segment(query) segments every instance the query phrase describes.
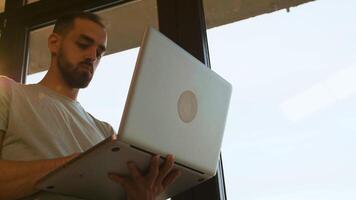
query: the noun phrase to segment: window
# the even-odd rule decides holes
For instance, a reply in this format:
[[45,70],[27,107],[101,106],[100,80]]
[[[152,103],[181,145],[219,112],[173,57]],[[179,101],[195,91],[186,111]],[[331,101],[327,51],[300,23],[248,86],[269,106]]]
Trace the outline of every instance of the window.
[[209,30],[208,35],[212,69],[233,83],[233,92],[223,145],[222,153],[228,199],[255,200],[262,199],[266,200],[293,199],[303,200],[328,199],[355,199],[356,160],[354,155],[356,151],[356,125],[356,62],[355,58],[356,46],[355,38],[356,32],[355,26],[356,14],[353,10],[356,6],[355,1],[349,0],[342,2],[328,0],[313,2],[291,9],[289,13],[281,11],[252,18]]

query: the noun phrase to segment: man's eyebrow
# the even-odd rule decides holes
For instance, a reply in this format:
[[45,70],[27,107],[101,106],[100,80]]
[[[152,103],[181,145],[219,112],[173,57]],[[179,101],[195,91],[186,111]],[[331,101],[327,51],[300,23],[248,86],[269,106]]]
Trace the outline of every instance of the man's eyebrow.
[[[80,34],[80,39],[82,39],[90,43],[95,43],[95,40],[92,38],[84,34]],[[106,51],[106,47],[103,45],[99,45],[99,47],[103,53],[104,52]]]

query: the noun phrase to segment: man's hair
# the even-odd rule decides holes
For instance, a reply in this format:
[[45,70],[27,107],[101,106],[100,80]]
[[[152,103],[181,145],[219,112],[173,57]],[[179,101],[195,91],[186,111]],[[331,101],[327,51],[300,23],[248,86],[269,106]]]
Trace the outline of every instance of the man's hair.
[[58,18],[55,24],[53,32],[58,34],[61,35],[66,35],[73,27],[75,19],[85,19],[93,22],[97,24],[103,28],[105,28],[105,26],[102,21],[102,19],[97,15],[89,12],[85,12],[84,11],[80,12],[73,12],[65,14]]

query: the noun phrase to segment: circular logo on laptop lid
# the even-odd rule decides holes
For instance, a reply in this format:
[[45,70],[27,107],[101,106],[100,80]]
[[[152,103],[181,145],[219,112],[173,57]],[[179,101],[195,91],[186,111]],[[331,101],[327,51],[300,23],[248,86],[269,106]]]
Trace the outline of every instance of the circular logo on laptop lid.
[[198,106],[196,95],[191,91],[189,90],[185,90],[180,96],[177,105],[178,113],[180,118],[183,122],[188,123],[192,121],[195,117],[197,112]]

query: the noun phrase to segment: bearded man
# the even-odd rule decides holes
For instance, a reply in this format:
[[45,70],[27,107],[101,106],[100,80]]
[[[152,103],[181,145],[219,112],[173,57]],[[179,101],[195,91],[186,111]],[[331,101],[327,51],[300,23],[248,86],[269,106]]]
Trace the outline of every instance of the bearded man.
[[[48,45],[51,55],[51,63],[48,71],[44,78],[38,84],[26,85],[19,84],[4,76],[0,77],[0,196],[0,200],[25,199],[56,200],[54,199],[68,200],[77,198],[37,191],[34,186],[39,179],[51,171],[67,162],[106,138],[115,134],[110,125],[97,119],[85,111],[76,99],[80,89],[88,86],[101,59],[105,52],[107,44],[107,35],[105,27],[100,18],[95,14],[84,12],[66,14],[57,20],[53,32],[48,39]],[[152,157],[148,173],[143,175],[133,163],[128,163],[128,168],[131,173],[131,177],[124,177],[114,174],[107,174],[109,178],[121,185],[127,193],[127,199],[134,200],[153,200],[169,186],[180,173],[172,168],[174,161],[173,155],[168,155],[165,163],[159,166],[159,155]]]

